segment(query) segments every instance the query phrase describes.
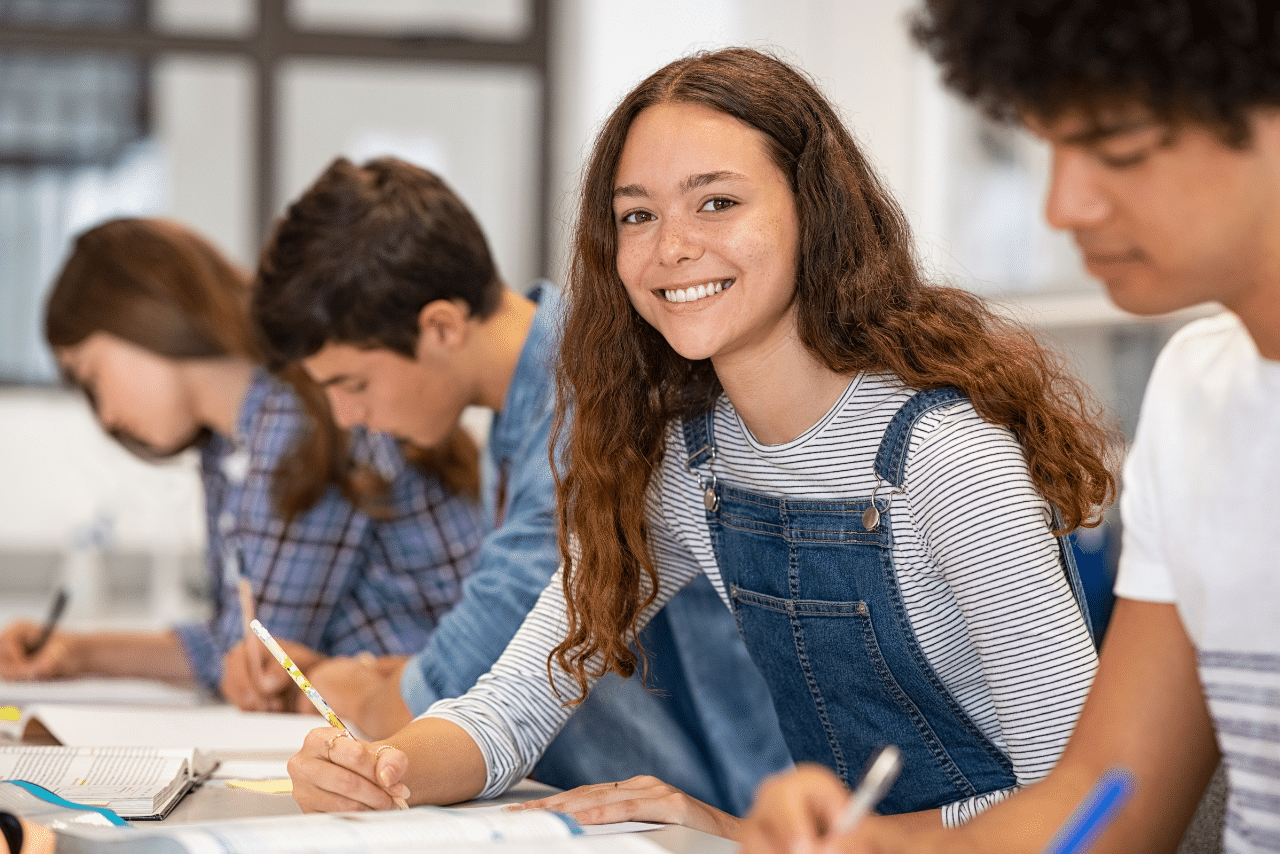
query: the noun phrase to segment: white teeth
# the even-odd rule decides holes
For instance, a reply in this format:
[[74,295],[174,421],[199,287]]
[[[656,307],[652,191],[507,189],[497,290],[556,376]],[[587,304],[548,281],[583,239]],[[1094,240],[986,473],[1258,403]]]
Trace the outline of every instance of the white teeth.
[[721,292],[733,280],[722,280],[715,282],[696,286],[685,289],[668,289],[663,291],[666,301],[679,303],[695,301]]

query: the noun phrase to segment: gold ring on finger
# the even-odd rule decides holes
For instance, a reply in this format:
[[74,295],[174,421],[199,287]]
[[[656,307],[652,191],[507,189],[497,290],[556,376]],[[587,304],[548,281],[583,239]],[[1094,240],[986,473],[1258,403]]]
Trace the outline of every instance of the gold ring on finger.
[[332,762],[330,754],[333,746],[339,738],[350,737],[350,733],[344,730],[344,731],[338,733],[326,740],[326,757],[328,761]]

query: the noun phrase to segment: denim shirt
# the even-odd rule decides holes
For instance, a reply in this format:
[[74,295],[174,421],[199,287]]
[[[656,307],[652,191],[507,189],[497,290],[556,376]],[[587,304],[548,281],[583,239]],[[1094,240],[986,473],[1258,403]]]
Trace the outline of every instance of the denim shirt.
[[[401,694],[410,710],[417,715],[439,699],[460,696],[497,660],[558,567],[556,498],[548,451],[554,408],[553,371],[560,322],[559,293],[547,282],[539,282],[529,294],[538,306],[500,412],[494,417],[481,461],[481,488],[485,530],[477,566],[464,582],[462,599],[440,621],[424,648],[407,663],[401,679]],[[497,505],[502,492],[506,506]]]

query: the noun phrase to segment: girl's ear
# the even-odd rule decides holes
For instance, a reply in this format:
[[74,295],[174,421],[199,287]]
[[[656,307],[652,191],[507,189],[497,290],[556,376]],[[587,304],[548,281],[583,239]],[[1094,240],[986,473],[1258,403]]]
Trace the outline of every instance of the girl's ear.
[[417,351],[419,358],[426,356],[438,357],[459,349],[465,342],[467,335],[467,321],[469,317],[469,310],[461,300],[455,301],[440,299],[427,303],[420,311],[418,317],[418,342]]

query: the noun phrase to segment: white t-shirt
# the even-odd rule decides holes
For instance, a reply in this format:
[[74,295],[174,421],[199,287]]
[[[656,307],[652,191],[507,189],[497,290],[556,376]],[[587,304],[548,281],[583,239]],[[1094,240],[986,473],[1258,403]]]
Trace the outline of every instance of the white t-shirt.
[[1121,506],[1125,536],[1115,594],[1129,599],[1174,603],[1199,656],[1199,671],[1231,783],[1225,842],[1228,852],[1280,849],[1280,551],[1275,540],[1280,521],[1280,362],[1263,359],[1238,318],[1226,313],[1191,324],[1176,334],[1159,357],[1146,393],[1134,445],[1127,461]]

